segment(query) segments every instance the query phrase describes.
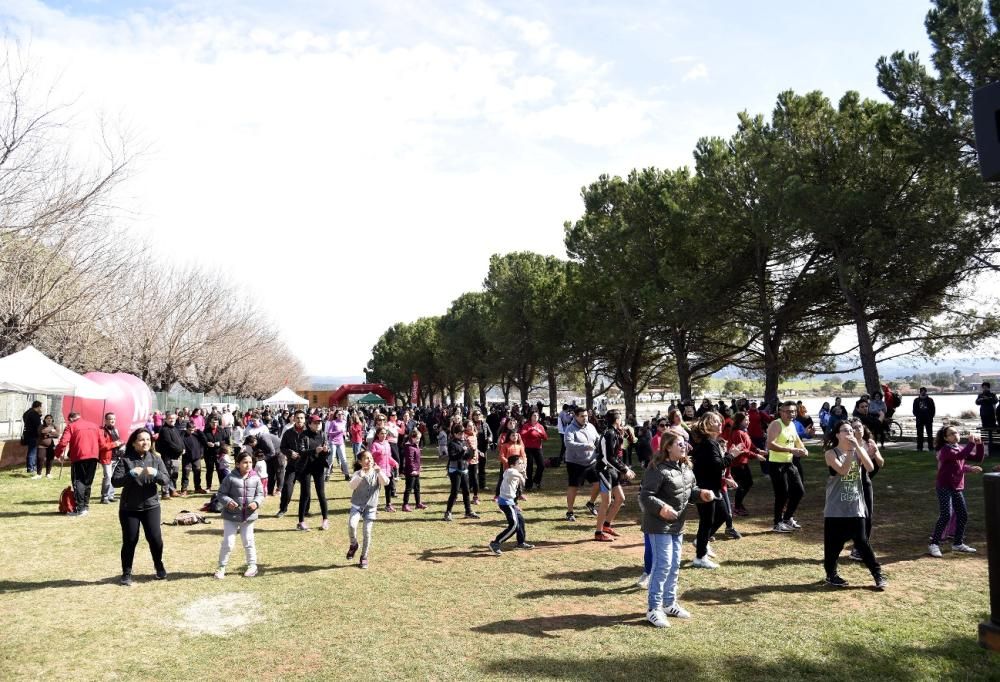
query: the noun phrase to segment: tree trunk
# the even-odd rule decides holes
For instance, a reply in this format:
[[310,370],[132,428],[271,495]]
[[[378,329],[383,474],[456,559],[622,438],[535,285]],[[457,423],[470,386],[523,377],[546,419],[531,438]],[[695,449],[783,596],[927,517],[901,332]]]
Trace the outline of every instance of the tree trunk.
[[637,393],[633,387],[628,389],[623,389],[623,394],[625,405],[625,413],[628,415],[636,415]]
[[585,405],[588,410],[593,409],[594,401],[594,391],[595,393],[594,381],[588,372],[584,372],[585,396]]
[[861,361],[866,390],[869,395],[873,395],[881,391],[881,387],[873,341],[869,330],[865,305],[850,287],[845,272],[846,264],[838,261],[838,280],[842,294],[854,317],[858,341],[858,350]]
[[478,385],[479,393],[479,399],[480,405],[483,410],[487,410],[487,388],[484,382],[480,382]]
[[556,372],[554,366],[547,369],[547,378],[549,386],[549,394],[548,417],[554,417],[557,413],[556,403],[557,401],[557,395]]
[[778,394],[780,378],[780,368],[778,360],[778,350],[780,347],[780,339],[764,339],[764,372],[765,376],[764,401],[773,406],[777,404],[779,398]]
[[517,382],[517,387],[519,391],[521,404],[523,405],[528,403],[530,388],[530,383],[526,382],[522,383],[521,381]]
[[473,402],[472,385],[471,381],[466,381],[463,386],[464,402],[465,407],[471,410],[473,406]]
[[676,358],[676,367],[678,379],[678,392],[682,401],[688,400],[692,400],[691,370],[686,353],[683,355],[678,354]]

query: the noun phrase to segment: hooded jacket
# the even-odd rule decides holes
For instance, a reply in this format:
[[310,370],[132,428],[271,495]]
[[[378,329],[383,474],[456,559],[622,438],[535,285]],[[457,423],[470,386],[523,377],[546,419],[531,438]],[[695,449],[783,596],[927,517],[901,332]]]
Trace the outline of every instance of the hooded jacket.
[[[224,519],[236,522],[253,522],[258,518],[260,506],[264,499],[264,491],[262,481],[252,467],[245,478],[240,474],[238,468],[228,475],[218,489],[218,499],[223,503],[222,515]],[[234,511],[228,510],[227,505],[231,502],[235,502],[238,508]],[[256,503],[255,509],[248,509],[251,503]]]

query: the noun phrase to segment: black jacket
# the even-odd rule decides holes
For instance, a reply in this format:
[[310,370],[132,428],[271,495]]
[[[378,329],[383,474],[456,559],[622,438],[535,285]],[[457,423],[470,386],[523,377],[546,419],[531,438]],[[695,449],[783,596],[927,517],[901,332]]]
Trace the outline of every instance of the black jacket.
[[202,432],[195,430],[190,433],[186,433],[183,437],[183,441],[186,452],[184,456],[185,460],[193,462],[203,460],[206,443],[205,438]]
[[[287,430],[281,438],[280,451],[288,457],[288,466],[297,471],[302,471],[314,460],[319,457],[325,457],[325,453],[317,453],[318,449],[326,444],[325,433],[321,430],[315,433],[307,426],[302,432],[298,432],[294,427]],[[294,451],[300,455],[297,459],[292,459],[290,454]]]
[[460,440],[452,438],[448,441],[448,468],[456,467],[458,471],[467,471],[468,467],[468,462],[473,458],[474,454],[473,450],[469,447],[463,436]]
[[935,404],[932,398],[928,396],[919,396],[914,400],[912,410],[913,414],[918,420],[925,421],[929,421],[933,419],[935,415]]
[[725,470],[731,462],[732,458],[724,451],[721,443],[713,439],[705,438],[694,444],[691,457],[698,488],[711,490],[715,493],[719,493],[721,489],[722,479]]
[[24,424],[23,429],[23,434],[24,440],[27,445],[33,445],[37,444],[41,428],[42,417],[35,409],[29,409],[23,414],[22,419]]
[[[152,451],[141,457],[134,451],[127,451],[117,462],[112,475],[112,486],[123,488],[120,498],[120,509],[130,511],[142,511],[160,507],[158,485],[169,486],[170,478],[162,458]],[[142,475],[135,477],[130,473],[134,467],[154,467],[157,471],[156,476]]]
[[204,453],[206,457],[210,457],[218,458],[220,447],[212,446],[208,444],[211,442],[217,442],[231,445],[232,435],[231,429],[219,426],[214,434],[208,429],[203,433],[205,442]]
[[183,436],[183,432],[178,429],[176,425],[172,427],[164,423],[159,432],[155,445],[156,450],[164,459],[175,459],[180,457],[184,449]]

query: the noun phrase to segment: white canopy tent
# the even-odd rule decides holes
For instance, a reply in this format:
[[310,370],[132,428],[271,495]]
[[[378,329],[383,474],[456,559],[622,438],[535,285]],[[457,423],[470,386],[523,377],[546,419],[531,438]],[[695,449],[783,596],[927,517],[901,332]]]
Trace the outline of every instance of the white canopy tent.
[[58,364],[30,345],[29,347],[0,359],[0,390],[30,394],[40,394],[52,396],[71,396],[81,398],[106,399],[109,393],[105,387]]
[[262,402],[265,405],[308,405],[309,401],[296,394],[295,392],[286,386],[270,397]]

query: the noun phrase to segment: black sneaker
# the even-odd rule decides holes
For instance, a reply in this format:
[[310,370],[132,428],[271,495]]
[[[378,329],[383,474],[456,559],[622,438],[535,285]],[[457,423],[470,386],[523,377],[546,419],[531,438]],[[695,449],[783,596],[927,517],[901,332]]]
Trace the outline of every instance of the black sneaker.
[[575,514],[572,512],[568,511],[566,514],[566,521],[573,522],[577,521]]
[[594,502],[588,501],[585,506],[589,512],[592,516],[598,516],[598,510]]
[[167,578],[167,573],[165,567],[161,566],[156,569],[155,576],[155,580],[163,580]]
[[132,575],[129,573],[124,573],[121,578],[120,585],[128,587],[132,585],[133,583]]
[[888,582],[884,575],[880,574],[875,578],[875,582],[874,589],[877,591],[883,591],[887,588]]
[[529,550],[534,548],[534,545],[526,542],[525,542],[515,545],[519,549]]
[[834,575],[826,578],[824,582],[827,586],[842,587],[847,587],[850,583],[838,575]]
[[494,542],[490,542],[489,547],[490,551],[495,555],[500,556],[502,553],[501,546]]
[[288,511],[283,510],[279,510],[276,514],[276,518],[280,518],[285,516],[287,512]]
[[470,519],[479,519],[481,516],[477,513],[473,511],[472,511],[465,514],[465,518]]

